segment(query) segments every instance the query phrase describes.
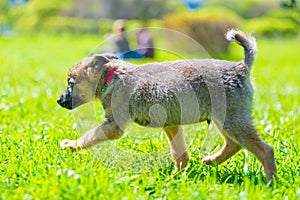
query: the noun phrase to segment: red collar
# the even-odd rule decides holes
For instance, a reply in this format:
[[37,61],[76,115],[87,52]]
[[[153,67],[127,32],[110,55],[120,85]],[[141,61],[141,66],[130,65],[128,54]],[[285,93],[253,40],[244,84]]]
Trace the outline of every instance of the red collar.
[[101,89],[101,92],[105,93],[103,92],[105,92],[107,88],[109,83],[111,80],[113,76],[116,71],[116,69],[112,69],[109,73],[105,81],[104,85]]

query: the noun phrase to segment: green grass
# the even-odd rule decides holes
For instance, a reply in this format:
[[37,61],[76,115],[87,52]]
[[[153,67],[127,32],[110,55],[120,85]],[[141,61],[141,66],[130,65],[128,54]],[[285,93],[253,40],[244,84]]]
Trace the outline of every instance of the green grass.
[[[102,39],[94,36],[20,36],[12,39],[0,39],[0,138],[1,142],[0,171],[0,199],[7,199],[157,199],[300,199],[300,142],[299,138],[300,126],[300,89],[299,84],[300,70],[300,42],[296,40],[258,40],[259,51],[253,71],[256,87],[254,110],[254,121],[262,138],[274,147],[278,172],[278,182],[272,188],[265,185],[265,177],[261,164],[252,155],[242,151],[217,168],[201,165],[201,158],[209,152],[218,150],[222,145],[222,138],[213,131],[208,133],[206,124],[185,126],[186,136],[192,158],[188,170],[179,174],[172,174],[173,164],[168,154],[168,147],[166,139],[161,129],[147,129],[134,126],[130,126],[126,136],[118,140],[101,144],[96,148],[73,153],[67,150],[60,150],[59,143],[63,138],[75,138],[95,123],[101,123],[104,119],[99,103],[89,105],[72,112],[60,108],[56,103],[56,99],[66,87],[66,75],[69,68],[78,61],[90,53]],[[236,45],[232,45],[232,52],[226,59],[238,60],[242,58],[242,49]],[[158,55],[157,60],[163,60],[166,55]],[[86,110],[88,114],[82,115],[80,111]]]

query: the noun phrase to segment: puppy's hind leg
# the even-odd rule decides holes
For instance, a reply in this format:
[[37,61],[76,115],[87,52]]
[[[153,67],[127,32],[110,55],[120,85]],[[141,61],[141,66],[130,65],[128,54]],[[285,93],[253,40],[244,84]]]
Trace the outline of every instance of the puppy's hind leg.
[[167,126],[169,127],[164,127],[165,132],[167,136],[170,149],[171,155],[175,161],[175,165],[176,171],[186,168],[189,159],[189,155],[187,151],[185,150],[187,149],[183,134],[183,130],[181,126]]
[[102,141],[103,141],[120,138],[123,134],[123,132],[115,122],[106,121],[101,125],[95,128],[90,130],[83,135],[83,136],[76,140],[71,140],[67,139],[63,140],[60,144],[61,148],[69,148],[73,151],[83,148],[87,148],[92,146]]
[[216,165],[221,163],[225,161],[238,152],[241,148],[241,146],[228,137],[228,135],[225,130],[221,131],[221,132],[224,137],[225,143],[221,150],[213,155],[204,157],[202,161],[204,164],[216,166]]
[[277,172],[274,156],[274,151],[272,147],[266,143],[261,139],[259,137],[256,129],[249,120],[245,120],[243,121],[239,120],[239,122],[235,122],[227,123],[227,125],[225,121],[224,129],[227,130],[230,135],[230,137],[240,144],[240,145],[248,150],[254,154],[263,165],[265,173],[266,173],[266,178],[268,183],[272,183],[272,179],[276,176],[276,170]]

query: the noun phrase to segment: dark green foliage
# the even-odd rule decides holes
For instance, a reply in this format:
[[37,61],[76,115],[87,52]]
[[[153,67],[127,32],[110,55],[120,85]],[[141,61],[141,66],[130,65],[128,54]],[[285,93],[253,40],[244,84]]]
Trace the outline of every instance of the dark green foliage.
[[296,5],[296,1],[292,0],[290,1],[285,1],[281,3],[277,3],[277,7],[275,7],[266,12],[264,16],[258,18],[254,18],[244,21],[242,29],[251,32],[258,36],[271,37],[279,37],[296,36],[299,31],[300,19],[299,10]]
[[279,2],[278,4],[277,0],[273,1],[267,0],[248,0],[244,1],[238,0],[225,0],[219,1],[221,0],[214,0],[216,1],[212,4],[215,5],[221,5],[235,11],[238,14],[244,18],[254,18],[262,16],[271,10],[277,7],[279,7]]
[[295,24],[296,22],[296,24],[298,28],[298,32],[300,32],[300,14],[299,1],[295,0],[290,0],[286,1],[283,1],[281,2],[281,6],[287,10],[289,10],[292,17],[291,19],[292,19]]
[[298,32],[296,24],[291,20],[286,18],[263,17],[262,17],[260,18],[256,18],[248,20],[245,21],[242,28],[244,30],[252,33],[257,36],[270,37],[282,37],[293,36],[297,35]]

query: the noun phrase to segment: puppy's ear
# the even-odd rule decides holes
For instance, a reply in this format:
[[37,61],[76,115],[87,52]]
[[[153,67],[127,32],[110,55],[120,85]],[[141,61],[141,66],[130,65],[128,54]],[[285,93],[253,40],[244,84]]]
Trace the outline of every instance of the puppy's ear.
[[106,64],[106,63],[110,62],[109,58],[108,58],[105,56],[101,54],[98,54],[94,55],[94,66],[95,68],[99,68]]
[[117,59],[119,58],[115,55],[111,53],[106,53],[104,54],[96,54],[94,55],[95,63],[94,62],[95,68],[97,68],[102,67],[102,66],[111,61],[111,59]]
[[105,54],[101,54],[109,59],[119,59],[115,54],[111,53],[103,53]]

